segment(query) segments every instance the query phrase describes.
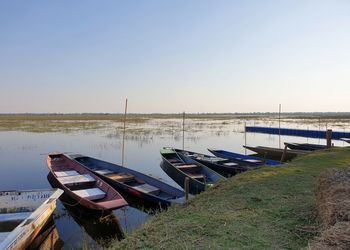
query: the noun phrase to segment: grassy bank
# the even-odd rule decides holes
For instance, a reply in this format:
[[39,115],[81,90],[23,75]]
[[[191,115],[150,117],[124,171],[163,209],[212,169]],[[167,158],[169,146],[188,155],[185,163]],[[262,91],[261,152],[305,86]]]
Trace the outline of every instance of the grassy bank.
[[199,249],[217,248],[232,249],[299,249],[308,245],[309,240],[313,238],[318,234],[320,226],[317,217],[315,198],[315,190],[316,179],[323,170],[334,167],[341,168],[350,164],[350,149],[344,148],[314,153],[301,157],[293,162],[280,167],[264,167],[258,170],[246,172],[225,181],[216,187],[197,196],[186,206],[180,205],[172,206],[169,210],[154,217],[141,228],[121,242],[116,242],[113,248],[118,249],[152,248],[161,249],[190,249],[195,247]]

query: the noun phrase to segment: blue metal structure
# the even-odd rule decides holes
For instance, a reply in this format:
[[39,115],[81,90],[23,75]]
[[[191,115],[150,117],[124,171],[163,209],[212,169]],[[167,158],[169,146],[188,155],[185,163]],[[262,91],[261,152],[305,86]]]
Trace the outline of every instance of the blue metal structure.
[[[246,126],[246,132],[259,133],[272,134],[279,135],[298,136],[302,137],[315,138],[326,139],[326,131],[314,130],[308,130],[296,129],[284,128],[264,127]],[[332,131],[332,139],[334,139],[338,140],[345,137],[348,138],[350,137],[350,132],[346,132]]]

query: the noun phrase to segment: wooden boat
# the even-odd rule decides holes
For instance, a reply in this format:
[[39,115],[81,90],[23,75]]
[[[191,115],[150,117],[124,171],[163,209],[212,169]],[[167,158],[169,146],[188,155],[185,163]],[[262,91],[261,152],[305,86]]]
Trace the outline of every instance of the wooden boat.
[[61,189],[46,189],[44,190],[12,191],[0,191],[0,249],[26,249],[39,233],[51,216],[56,207],[56,201],[63,192]]
[[206,187],[209,187],[221,180],[225,178],[224,177],[207,167],[189,158],[186,158],[180,155],[172,148],[163,148],[160,152],[163,160],[161,164],[161,168],[179,185],[184,188],[185,177],[189,177],[189,192],[192,194],[197,194],[205,190]]
[[340,140],[346,142],[350,144],[350,138],[340,138]]
[[161,181],[140,172],[122,166],[97,159],[81,155],[70,155],[68,156],[90,170],[114,187],[124,190],[127,193],[150,202],[163,205],[170,205],[173,200],[184,197],[184,192]]
[[232,160],[204,154],[179,149],[175,149],[175,151],[179,154],[183,155],[190,158],[195,161],[202,164],[224,176],[229,177],[245,171],[252,168],[252,167],[253,166],[242,163],[238,163],[233,161]]
[[212,154],[218,157],[229,159],[233,161],[233,162],[242,163],[252,166],[267,165],[274,166],[279,165],[282,163],[279,161],[271,160],[262,158],[257,156],[245,155],[232,152],[224,150],[208,149]]
[[60,153],[53,154],[48,154],[47,163],[50,172],[57,181],[59,187],[64,190],[64,192],[82,206],[91,210],[101,211],[115,209],[128,205],[124,198],[113,188],[99,177],[87,169],[77,162]]
[[286,142],[284,143],[289,149],[298,150],[312,151],[325,149],[328,147],[325,145],[314,144],[304,143],[288,143]]
[[50,219],[47,224],[42,230],[40,233],[34,240],[27,249],[28,250],[39,250],[58,249],[63,249],[64,245],[64,242],[59,238],[59,234],[53,219]]
[[246,148],[252,151],[257,153],[261,157],[273,160],[282,160],[282,155],[285,161],[291,160],[296,157],[300,155],[303,155],[309,152],[301,150],[286,150],[277,148],[258,146],[259,147],[243,146]]

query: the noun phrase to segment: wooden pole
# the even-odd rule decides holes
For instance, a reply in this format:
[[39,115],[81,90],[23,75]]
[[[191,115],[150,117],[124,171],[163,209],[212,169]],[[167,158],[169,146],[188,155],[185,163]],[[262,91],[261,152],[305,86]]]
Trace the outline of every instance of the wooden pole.
[[[247,145],[247,140],[246,125],[246,121],[244,124],[244,135],[245,145],[246,147]],[[245,146],[245,156],[246,154],[247,156],[247,150]]]
[[123,129],[123,133],[122,148],[122,164],[120,165],[124,166],[124,156],[125,140],[126,125],[127,109],[127,105],[128,101],[126,97],[125,106],[124,121]]
[[182,148],[184,151],[185,147],[185,112],[183,112],[183,125],[182,123],[183,127],[183,139]]
[[281,104],[279,104],[279,148],[281,148],[281,122],[280,124],[281,116]]
[[185,186],[184,190],[185,188],[185,201],[187,202],[189,198],[189,179],[190,181],[189,177],[185,177],[184,188]]
[[282,164],[285,160],[285,158],[287,151],[287,147],[286,144],[281,158],[281,162]]
[[327,129],[326,133],[327,147],[327,148],[331,148],[332,144],[332,131],[331,129]]

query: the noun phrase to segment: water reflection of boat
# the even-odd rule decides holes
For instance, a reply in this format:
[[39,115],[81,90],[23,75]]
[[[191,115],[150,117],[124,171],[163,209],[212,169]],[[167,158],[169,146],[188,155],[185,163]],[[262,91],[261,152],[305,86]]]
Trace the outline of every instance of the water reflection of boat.
[[[60,198],[61,202],[68,213],[76,222],[79,225],[84,228],[87,234],[96,242],[104,247],[108,247],[109,243],[113,240],[117,239],[120,240],[124,238],[124,234],[119,222],[116,216],[110,211],[102,211],[98,212],[87,209],[79,204],[69,196],[63,194]],[[47,177],[47,178],[51,186],[55,187],[57,184],[57,182],[50,172]]]
[[39,234],[28,248],[28,250],[35,250],[33,249],[40,250],[45,250],[50,249],[55,250],[62,249],[64,245],[64,242],[60,239],[58,231],[53,221],[52,218]]
[[0,191],[0,249],[25,249],[34,239],[39,233],[51,216],[56,207],[56,201],[63,191],[59,189],[47,189],[43,190],[13,191]]
[[182,187],[184,187],[185,178],[188,177],[189,179],[189,192],[192,194],[197,194],[205,190],[206,186],[211,185],[225,178],[216,172],[205,166],[189,158],[183,158],[172,148],[163,148],[160,152],[163,159],[161,164],[161,168],[176,182]]
[[286,150],[278,148],[267,147],[261,146],[254,147],[250,146],[242,146],[247,149],[257,153],[258,155],[259,156],[268,159],[281,161],[282,157],[284,158],[284,161],[288,161],[293,159],[298,156],[303,155],[304,155],[309,152],[308,151],[302,150],[298,150],[292,149]]
[[114,187],[140,199],[157,204],[166,205],[170,205],[172,200],[184,197],[184,192],[161,181],[140,172],[122,166],[96,159],[91,157],[80,155],[69,155],[69,157],[80,163],[82,165],[87,168]]
[[195,152],[177,149],[175,149],[177,153],[184,156],[184,157],[188,157],[200,163],[221,174],[222,175],[229,177],[245,171],[253,167],[250,167],[252,166],[242,163],[238,163],[228,159],[217,157]]
[[47,160],[48,167],[52,175],[57,181],[58,186],[68,195],[78,203],[84,207],[96,211],[116,209],[127,205],[127,203],[121,195],[107,183],[77,162],[60,153],[53,154],[49,154]]
[[224,150],[210,149],[208,149],[212,154],[218,157],[229,159],[233,161],[233,162],[242,163],[253,166],[266,165],[276,166],[281,164],[280,161],[271,160],[267,160],[261,157],[249,155],[245,155],[228,151]]

